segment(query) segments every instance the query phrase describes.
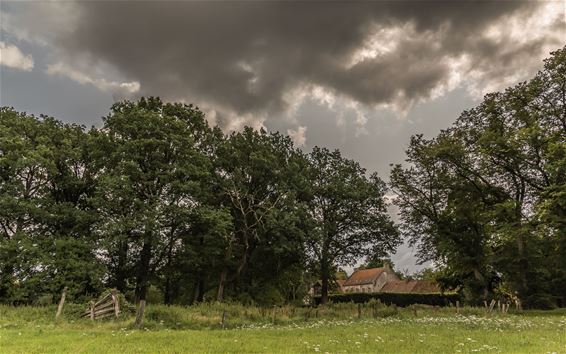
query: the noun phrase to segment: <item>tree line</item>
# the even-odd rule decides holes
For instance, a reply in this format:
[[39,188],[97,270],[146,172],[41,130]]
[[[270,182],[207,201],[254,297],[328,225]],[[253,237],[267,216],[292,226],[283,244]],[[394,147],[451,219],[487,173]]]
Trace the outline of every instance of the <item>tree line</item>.
[[[67,285],[70,298],[81,302],[109,288],[116,288],[132,300],[145,303],[149,296],[168,304],[188,304],[207,300],[251,302],[265,304],[301,301],[313,280],[321,279],[323,304],[338,266],[353,265],[361,258],[377,259],[393,252],[405,236],[418,247],[420,261],[435,261],[434,277],[447,289],[459,290],[473,303],[500,294],[512,294],[529,306],[540,307],[564,304],[566,286],[566,48],[553,53],[535,78],[502,92],[487,95],[479,106],[464,112],[454,125],[431,140],[417,134],[411,138],[406,165],[393,165],[388,184],[339,152],[317,147],[308,153],[298,149],[286,135],[248,128],[229,134],[208,124],[203,113],[195,106],[145,98],[113,104],[101,127],[88,129],[45,116],[36,117],[4,106],[0,111],[0,302],[19,304],[37,303],[59,293]],[[394,192],[402,223],[396,226],[387,213],[386,192]]]
[[360,255],[383,255],[394,250],[399,241],[399,234],[387,213],[384,198],[387,185],[375,174],[368,175],[358,163],[342,156],[339,152],[317,147],[307,154],[296,148],[287,136],[249,128],[227,135],[206,123],[203,112],[190,105],[163,102],[157,98],[143,98],[136,102],[125,101],[113,105],[101,128],[86,129],[74,124],[65,124],[51,117],[36,117],[4,107],[0,112],[0,300],[11,303],[35,303],[47,295],[55,296],[67,285],[69,296],[78,301],[94,296],[109,287],[115,288],[139,303],[155,292],[165,304],[229,299],[262,304],[301,301],[308,290],[309,276],[321,280],[326,295],[337,264],[353,264]]

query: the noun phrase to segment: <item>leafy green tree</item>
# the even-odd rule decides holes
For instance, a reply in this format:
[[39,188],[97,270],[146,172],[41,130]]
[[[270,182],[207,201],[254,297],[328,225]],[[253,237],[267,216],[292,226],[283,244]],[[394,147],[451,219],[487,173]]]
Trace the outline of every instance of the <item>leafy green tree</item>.
[[[303,163],[302,157],[295,149],[290,139],[277,133],[268,133],[264,130],[256,131],[246,126],[243,131],[230,135],[218,151],[218,174],[222,177],[221,192],[224,197],[223,205],[229,210],[233,221],[233,229],[226,236],[223,264],[218,283],[217,300],[223,301],[226,283],[230,282],[253,288],[253,277],[272,269],[281,272],[301,259],[301,234],[297,227],[298,220],[297,187],[301,179],[300,170]],[[257,266],[269,260],[277,263],[261,267],[254,272],[250,265]],[[287,260],[282,264],[283,257],[290,257],[293,261]],[[270,276],[263,278],[269,280]]]
[[386,257],[381,257],[371,256],[366,258],[366,262],[359,268],[365,269],[376,268],[384,267],[387,266],[394,270],[395,266],[391,259]]
[[448,268],[445,274],[451,274],[478,297],[478,291],[485,298],[502,282],[514,292],[528,305],[543,306],[563,297],[564,279],[563,252],[561,237],[556,237],[563,228],[563,210],[559,201],[564,184],[563,173],[564,167],[565,115],[565,48],[552,54],[551,58],[545,61],[545,68],[531,81],[519,84],[501,93],[488,94],[479,106],[463,113],[451,129],[444,131],[435,139],[425,140],[420,136],[413,137],[408,152],[409,167],[395,166],[391,172],[391,185],[398,195],[397,204],[401,207],[404,233],[420,244],[420,256],[422,260],[432,259]]
[[103,269],[97,262],[93,263],[95,241],[92,236],[91,226],[96,217],[89,208],[88,197],[94,188],[93,169],[87,146],[88,139],[82,126],[63,124],[50,117],[36,117],[16,112],[8,107],[0,110],[0,230],[1,240],[0,247],[0,297],[12,302],[32,302],[42,295],[56,295],[65,286],[69,287],[69,297],[78,297],[99,291],[102,284],[100,280]]
[[308,173],[309,188],[308,211],[311,223],[306,243],[312,262],[319,271],[321,282],[321,304],[328,301],[329,280],[336,265],[353,265],[363,255],[375,255],[384,256],[395,249],[399,242],[398,233],[387,213],[384,197],[386,189],[385,184],[375,173],[366,177],[366,171],[356,162],[342,157],[339,151],[330,151],[316,146],[308,156],[310,167]]
[[204,142],[208,127],[201,112],[193,107],[179,104],[165,104],[155,97],[134,102],[122,102],[114,105],[109,116],[104,119],[104,125],[97,137],[104,169],[99,179],[99,187],[94,201],[103,217],[98,227],[100,232],[109,236],[108,250],[110,254],[109,259],[124,263],[129,262],[135,275],[135,294],[140,303],[136,324],[140,325],[143,320],[146,295],[150,283],[177,250],[179,239],[186,236],[190,229],[188,216],[199,206],[199,194],[202,186],[206,184],[209,161],[199,148]]

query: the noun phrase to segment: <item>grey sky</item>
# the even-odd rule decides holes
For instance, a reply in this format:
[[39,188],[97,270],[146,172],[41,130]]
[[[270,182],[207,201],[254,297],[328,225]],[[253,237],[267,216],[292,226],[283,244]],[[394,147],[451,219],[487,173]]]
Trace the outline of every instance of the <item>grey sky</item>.
[[[402,162],[410,135],[418,133],[433,136],[454,121],[461,111],[478,103],[484,93],[501,89],[532,76],[549,52],[565,45],[565,2],[476,1],[317,2],[235,1],[196,2],[180,1],[119,1],[12,2],[2,0],[1,6],[0,104],[32,113],[44,113],[69,122],[78,122],[87,126],[99,124],[114,100],[149,95],[195,103],[204,110],[212,123],[220,124],[225,130],[239,129],[245,124],[288,133],[307,150],[316,144],[338,149],[387,180],[390,163]],[[413,270],[417,267],[410,251],[404,245],[393,258],[399,268]]]

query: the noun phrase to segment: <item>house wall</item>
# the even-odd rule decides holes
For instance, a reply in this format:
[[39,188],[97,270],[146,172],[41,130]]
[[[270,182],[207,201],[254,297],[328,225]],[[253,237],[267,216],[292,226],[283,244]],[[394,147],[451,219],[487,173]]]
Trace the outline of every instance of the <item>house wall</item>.
[[383,271],[385,272],[381,273],[379,277],[377,278],[372,287],[372,292],[380,292],[383,287],[387,282],[392,281],[399,280],[399,279],[395,274],[393,271]]

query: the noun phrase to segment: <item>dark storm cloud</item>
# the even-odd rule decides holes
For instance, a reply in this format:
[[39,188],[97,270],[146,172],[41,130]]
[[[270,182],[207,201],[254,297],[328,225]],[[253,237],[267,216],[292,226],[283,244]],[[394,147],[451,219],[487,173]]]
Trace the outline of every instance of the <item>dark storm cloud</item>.
[[[450,59],[465,54],[474,63],[491,69],[494,76],[499,72],[493,67],[497,57],[512,54],[517,61],[529,54],[530,47],[542,44],[542,39],[527,44],[499,43],[481,36],[482,30],[505,17],[528,13],[539,4],[531,2],[500,1],[460,2],[438,1],[378,2],[260,2],[256,1],[236,2],[227,1],[207,2],[128,2],[86,1],[77,3],[79,14],[76,30],[56,37],[58,47],[63,48],[70,61],[76,53],[87,54],[115,66],[127,79],[140,81],[143,95],[159,95],[171,99],[195,100],[221,106],[238,114],[261,112],[277,112],[285,109],[284,93],[301,85],[320,85],[336,94],[369,105],[394,103],[407,104],[430,96],[433,90],[446,83],[450,74]],[[378,49],[381,42],[395,47],[375,57],[349,64],[354,53],[366,44],[372,32]],[[390,28],[399,28],[396,38],[391,38]]]

